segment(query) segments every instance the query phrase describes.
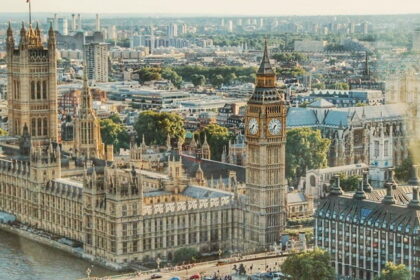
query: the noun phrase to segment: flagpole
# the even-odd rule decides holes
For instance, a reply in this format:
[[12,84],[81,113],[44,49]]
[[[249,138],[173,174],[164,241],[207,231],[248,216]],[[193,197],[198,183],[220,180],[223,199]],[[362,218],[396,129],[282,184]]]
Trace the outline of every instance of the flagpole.
[[32,20],[31,15],[31,0],[28,0],[29,6],[29,23],[31,26],[31,18]]

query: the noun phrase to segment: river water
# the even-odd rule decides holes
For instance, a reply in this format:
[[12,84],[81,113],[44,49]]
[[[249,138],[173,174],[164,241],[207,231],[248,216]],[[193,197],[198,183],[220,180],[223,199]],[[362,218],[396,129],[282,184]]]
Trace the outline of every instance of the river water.
[[0,231],[0,280],[73,280],[85,277],[87,268],[91,267],[92,272],[91,276],[101,276],[114,275],[116,273],[98,266],[89,263],[73,256],[60,250],[43,245],[4,231]]

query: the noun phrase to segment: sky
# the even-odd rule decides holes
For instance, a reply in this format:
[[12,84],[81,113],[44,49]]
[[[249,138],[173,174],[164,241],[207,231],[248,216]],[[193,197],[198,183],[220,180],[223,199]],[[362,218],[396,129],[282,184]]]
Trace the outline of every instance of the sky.
[[[374,0],[32,0],[32,12],[93,13],[131,13],[140,14],[207,15],[319,15],[344,14],[393,14],[420,13],[420,0]],[[26,0],[0,0],[0,13],[11,12],[25,12],[27,8]]]

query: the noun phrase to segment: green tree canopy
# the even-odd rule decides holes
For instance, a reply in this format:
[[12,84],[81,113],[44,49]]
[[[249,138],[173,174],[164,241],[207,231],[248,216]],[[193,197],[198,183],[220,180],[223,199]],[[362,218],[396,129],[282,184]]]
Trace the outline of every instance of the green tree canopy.
[[343,190],[347,192],[354,191],[356,191],[358,187],[359,183],[359,178],[361,177],[353,175],[349,176],[346,177],[344,174],[340,174],[340,185]]
[[200,131],[196,132],[199,134],[201,143],[204,141],[204,133],[207,137],[207,141],[210,146],[211,154],[211,159],[216,160],[221,160],[221,156],[223,151],[223,147],[227,147],[229,142],[232,137],[228,129],[217,124],[209,124]]
[[148,81],[157,80],[161,80],[162,78],[161,74],[161,70],[160,68],[144,67],[145,68],[140,68],[140,69],[136,71],[138,73],[139,77],[139,81],[142,85],[143,84]]
[[185,262],[190,262],[194,261],[201,256],[200,255],[200,254],[196,249],[192,248],[185,247],[179,249],[174,252],[174,256],[173,261],[177,264],[181,264]]
[[296,128],[287,131],[286,156],[286,177],[295,184],[299,178],[304,175],[307,169],[315,169],[327,167],[327,157],[330,144],[330,140],[322,137],[320,130],[316,130],[309,128]]
[[328,253],[324,251],[319,249],[315,249],[315,250],[297,254],[294,254],[288,257],[284,262],[282,266],[282,271],[286,274],[290,275],[292,280],[335,280],[335,273],[333,268],[330,264],[330,257]]
[[397,179],[398,180],[402,182],[408,182],[408,181],[410,178],[411,173],[410,172],[411,169],[413,164],[411,157],[408,157],[402,161],[400,165],[395,168],[395,176]]
[[151,144],[164,145],[168,134],[173,138],[181,139],[185,138],[185,133],[184,122],[181,116],[175,113],[161,112],[149,111],[145,111],[140,113],[134,127],[137,133],[139,140],[144,136],[147,144]]
[[114,145],[114,151],[118,152],[120,148],[127,149],[129,148],[130,138],[128,133],[124,126],[120,123],[115,123],[112,119],[108,118],[109,119],[104,119],[100,121],[101,133],[102,141],[106,144],[110,145]]
[[385,267],[381,272],[380,276],[375,279],[378,280],[410,280],[411,276],[409,271],[404,264],[402,264],[396,265],[390,262],[388,262]]
[[191,81],[194,85],[196,87],[205,85],[206,81],[206,77],[203,75],[195,74],[191,76]]
[[174,70],[169,68],[166,68],[162,70],[161,75],[163,78],[171,81],[173,85],[177,87],[178,88],[181,86],[183,78],[176,72]]

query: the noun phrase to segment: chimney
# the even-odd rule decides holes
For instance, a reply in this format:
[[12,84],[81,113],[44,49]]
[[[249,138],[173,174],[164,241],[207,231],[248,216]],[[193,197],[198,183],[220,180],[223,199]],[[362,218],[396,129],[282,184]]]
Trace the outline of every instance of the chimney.
[[330,195],[334,195],[338,196],[343,194],[343,192],[340,185],[340,176],[338,175],[336,175],[334,176],[335,180],[331,189],[330,194]]
[[409,184],[414,186],[418,186],[420,185],[420,181],[418,177],[418,165],[412,165],[410,172],[410,179],[408,181]]
[[410,202],[409,201],[408,208],[417,209],[415,210],[420,210],[420,203],[418,199],[419,192],[418,194],[418,189],[419,188],[415,187],[413,189],[413,198]]
[[359,178],[358,190],[356,192],[353,197],[354,199],[361,200],[366,199],[366,195],[364,191],[364,182],[363,184],[364,180],[361,178]]
[[364,171],[363,174],[363,188],[364,192],[369,193],[371,193],[373,189],[369,182],[368,173],[368,171]]
[[387,189],[386,196],[383,198],[382,203],[388,205],[390,205],[395,204],[395,200],[393,196],[393,184],[391,182],[387,182],[385,185],[386,189]]

